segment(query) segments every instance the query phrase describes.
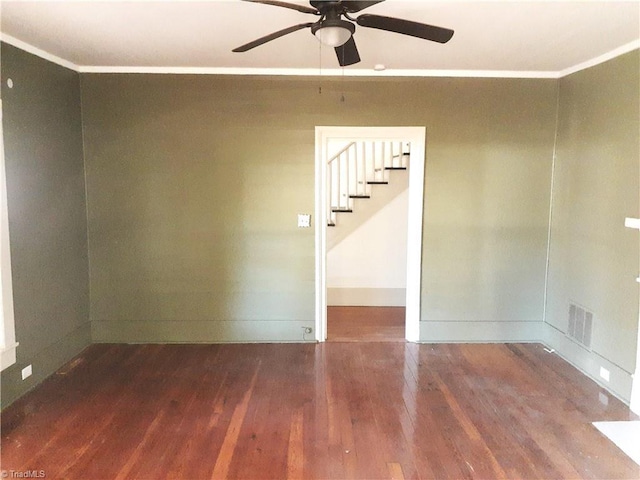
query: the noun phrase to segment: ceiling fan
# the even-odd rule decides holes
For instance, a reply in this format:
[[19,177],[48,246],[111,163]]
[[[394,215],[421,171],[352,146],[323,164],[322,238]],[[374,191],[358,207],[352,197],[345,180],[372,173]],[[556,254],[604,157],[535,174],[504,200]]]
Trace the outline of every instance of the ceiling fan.
[[392,17],[369,14],[363,14],[353,19],[351,15],[385,0],[341,0],[337,1],[323,0],[310,0],[310,7],[276,0],[243,0],[250,2],[276,6],[291,9],[320,17],[318,21],[299,24],[283,29],[262,37],[232,50],[234,52],[245,52],[263,44],[302,29],[309,28],[322,44],[335,48],[340,66],[347,66],[360,62],[360,57],[353,36],[355,29],[354,21],[359,26],[388,31],[424,39],[444,44],[452,38],[454,31],[449,29]]

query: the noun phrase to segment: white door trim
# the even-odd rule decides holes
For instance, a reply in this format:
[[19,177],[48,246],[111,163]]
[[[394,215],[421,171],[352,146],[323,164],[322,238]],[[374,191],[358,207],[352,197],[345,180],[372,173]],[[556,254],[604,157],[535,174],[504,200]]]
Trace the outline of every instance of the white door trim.
[[329,140],[378,140],[407,141],[411,142],[409,181],[407,261],[406,314],[405,339],[416,343],[420,337],[420,310],[421,288],[423,207],[426,139],[426,127],[357,127],[317,126],[315,130],[315,231],[315,258],[316,268],[315,283],[316,287],[315,298],[316,306],[315,337],[320,343],[327,339],[327,324],[326,245],[327,211],[326,193],[328,145]]
[[2,101],[0,98],[0,371],[16,363],[16,348],[18,344],[15,340],[15,326],[12,282],[8,212],[8,204],[4,150],[2,119]]

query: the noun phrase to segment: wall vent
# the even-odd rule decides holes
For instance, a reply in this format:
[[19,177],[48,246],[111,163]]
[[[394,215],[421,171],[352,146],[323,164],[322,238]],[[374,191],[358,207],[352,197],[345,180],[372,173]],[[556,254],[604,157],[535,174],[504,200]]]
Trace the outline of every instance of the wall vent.
[[594,314],[579,305],[571,303],[569,307],[569,314],[567,335],[574,340],[583,346],[590,349]]

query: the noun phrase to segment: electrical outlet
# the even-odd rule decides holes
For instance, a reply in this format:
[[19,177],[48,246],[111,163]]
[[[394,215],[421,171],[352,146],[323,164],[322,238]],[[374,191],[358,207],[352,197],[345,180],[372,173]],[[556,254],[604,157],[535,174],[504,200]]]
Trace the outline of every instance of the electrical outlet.
[[24,380],[30,376],[32,375],[32,365],[30,364],[22,369],[22,380]]
[[602,378],[607,382],[611,381],[610,380],[610,374],[609,370],[605,369],[604,367],[600,367],[600,377]]
[[607,406],[609,401],[609,397],[605,394],[601,392],[599,392],[599,399],[600,403],[606,406]]

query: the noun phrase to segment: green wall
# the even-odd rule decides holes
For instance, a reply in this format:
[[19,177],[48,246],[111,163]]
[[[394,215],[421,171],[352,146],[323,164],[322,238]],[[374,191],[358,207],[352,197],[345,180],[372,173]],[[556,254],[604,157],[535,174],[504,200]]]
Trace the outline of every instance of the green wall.
[[427,152],[422,305],[423,340],[480,338],[470,326],[481,321],[484,332],[497,328],[503,338],[519,338],[542,320],[551,169],[556,111],[557,81],[534,79],[327,79],[282,77],[90,74],[81,77],[88,202],[91,275],[91,313],[93,341],[300,341],[303,326],[314,326],[314,230],[296,228],[296,214],[314,212],[314,129],[316,125],[393,126],[427,126]]
[[[18,355],[18,363],[2,373],[2,406],[8,404],[92,342],[126,342],[302,341],[302,327],[314,327],[314,230],[296,228],[296,214],[314,212],[314,126],[427,126],[427,147],[423,241],[421,339],[427,341],[544,341],[596,379],[601,364],[612,370],[610,388],[625,399],[634,367],[638,322],[637,233],[622,226],[625,216],[639,216],[638,51],[557,81],[536,79],[392,78],[315,78],[228,76],[79,74],[2,44],[2,91]],[[596,312],[593,352],[584,352],[564,336],[569,300]],[[544,305],[553,153],[555,161],[547,301]],[[21,382],[19,370],[33,363],[34,377]],[[12,77],[15,87],[8,90],[5,79]]]
[[[560,80],[560,112],[554,182],[547,313],[548,341],[565,356],[599,380],[599,367],[603,366],[611,371],[610,387],[625,399],[629,400],[631,376],[635,369],[639,314],[638,285],[634,280],[638,276],[639,255],[638,232],[624,227],[625,217],[640,217],[640,54],[638,50]],[[561,334],[567,330],[569,302],[583,306],[595,314],[590,352],[566,340]]]
[[[7,405],[57,369],[90,343],[87,233],[79,74],[29,54],[3,43],[1,47],[3,121],[16,335],[19,344],[16,364],[2,372],[2,406]],[[20,370],[29,364],[33,364],[33,375],[22,382]],[[13,80],[13,89],[6,86],[9,78]]]
[[[464,81],[435,81],[424,90],[430,101],[416,112],[414,121],[427,125],[427,153],[423,250],[423,279],[421,340],[432,341],[525,341],[534,339],[543,315],[545,266],[550,194],[550,179],[557,98],[557,82],[550,80],[530,80],[477,79]],[[424,111],[437,114],[425,115]]]

